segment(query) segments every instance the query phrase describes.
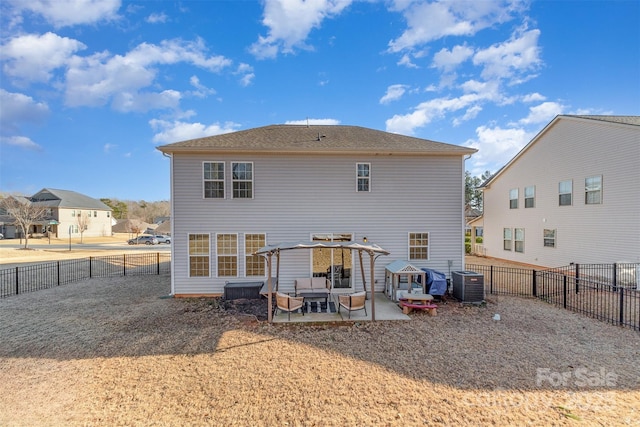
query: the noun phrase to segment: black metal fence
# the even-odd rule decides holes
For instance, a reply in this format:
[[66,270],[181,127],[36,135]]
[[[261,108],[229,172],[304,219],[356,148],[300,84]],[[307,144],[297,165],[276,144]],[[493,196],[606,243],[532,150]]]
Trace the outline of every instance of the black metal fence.
[[640,332],[640,264],[626,263],[624,264],[575,264],[570,266],[545,270],[541,270],[470,264],[465,265],[467,269],[483,274],[486,294],[534,297],[566,309],[613,324],[632,328]]
[[0,269],[0,298],[41,290],[91,278],[99,278],[124,276],[169,274],[171,266],[171,253],[145,253],[143,254],[128,254],[93,257],[78,259],[39,263],[4,269]]

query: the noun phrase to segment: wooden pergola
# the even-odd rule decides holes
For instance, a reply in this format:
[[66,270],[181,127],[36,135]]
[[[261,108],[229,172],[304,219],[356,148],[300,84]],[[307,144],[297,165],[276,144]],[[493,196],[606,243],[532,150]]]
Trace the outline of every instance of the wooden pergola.
[[[304,249],[310,250],[318,248],[347,249],[358,252],[360,263],[363,283],[365,292],[371,293],[367,296],[371,301],[371,309],[372,321],[375,321],[375,300],[374,296],[375,272],[374,274],[375,260],[382,255],[389,255],[389,252],[377,245],[370,243],[344,242],[338,241],[333,242],[317,241],[310,241],[306,242],[291,242],[265,246],[254,253],[256,255],[261,255],[266,257],[268,274],[267,282],[268,294],[268,320],[271,324],[273,315],[272,311],[273,307],[273,297],[272,257],[276,255],[276,277],[279,277],[280,259],[280,253],[287,250]],[[363,267],[363,252],[369,254],[370,262],[370,287],[369,291],[367,289],[367,284]]]

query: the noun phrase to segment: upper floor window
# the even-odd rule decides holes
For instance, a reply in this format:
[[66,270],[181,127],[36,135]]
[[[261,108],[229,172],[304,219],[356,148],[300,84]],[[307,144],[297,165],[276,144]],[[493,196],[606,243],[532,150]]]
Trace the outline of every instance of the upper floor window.
[[370,177],[371,167],[370,163],[357,163],[357,192],[370,192]]
[[602,176],[593,176],[585,179],[585,204],[602,204]]
[[554,229],[544,229],[543,232],[543,243],[544,247],[555,247],[556,245],[556,230]]
[[524,241],[525,237],[524,230],[523,228],[515,228],[514,231],[514,241],[515,245],[514,246],[515,252],[523,253],[524,251]]
[[93,214],[94,218],[97,217],[97,211],[93,211]]
[[189,234],[188,250],[189,252],[189,277],[209,277],[209,262],[210,258],[209,253],[210,249],[209,242],[209,234]]
[[503,231],[503,249],[506,250],[511,251],[512,247],[512,232],[511,228],[504,228]]
[[71,213],[71,217],[75,217],[76,216],[76,212],[74,209]]
[[429,233],[409,233],[409,260],[429,260]]
[[107,211],[107,217],[109,218],[111,214],[110,211]]
[[203,162],[203,190],[204,198],[225,198],[224,187],[224,162]]
[[217,234],[217,267],[218,277],[233,277],[237,276],[238,266],[238,255],[237,234]]
[[231,163],[232,173],[232,198],[253,198],[253,162]]
[[266,242],[265,234],[245,234],[245,276],[265,276],[265,257],[258,255],[252,255],[258,250],[266,245],[265,240]]
[[568,206],[572,205],[572,182],[573,181],[569,180],[559,182],[559,206]]
[[517,209],[518,207],[518,189],[516,188],[509,191],[509,195],[510,203],[509,202],[510,209]]
[[535,207],[535,186],[529,186],[524,188],[524,194],[525,208],[531,208]]

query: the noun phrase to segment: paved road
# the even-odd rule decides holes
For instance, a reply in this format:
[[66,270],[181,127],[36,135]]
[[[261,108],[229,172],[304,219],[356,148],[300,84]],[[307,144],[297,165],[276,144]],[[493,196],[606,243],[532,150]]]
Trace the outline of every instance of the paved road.
[[[71,250],[96,251],[117,251],[119,250],[149,252],[171,252],[171,244],[145,245],[129,245],[125,242],[121,243],[83,243],[83,244],[71,242]],[[33,249],[56,250],[62,250],[69,249],[69,243],[63,243],[57,242],[49,244],[42,240],[34,242],[30,238],[29,247]],[[7,239],[2,241],[1,247],[18,249],[24,247],[24,242],[21,244],[19,239]]]

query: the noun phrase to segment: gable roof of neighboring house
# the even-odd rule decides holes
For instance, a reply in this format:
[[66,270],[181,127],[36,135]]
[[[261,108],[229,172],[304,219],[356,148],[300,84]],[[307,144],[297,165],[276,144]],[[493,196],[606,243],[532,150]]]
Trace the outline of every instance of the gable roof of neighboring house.
[[479,188],[486,188],[507,169],[528,151],[529,148],[533,145],[560,120],[578,120],[585,121],[585,123],[592,121],[600,121],[622,126],[640,126],[640,116],[616,116],[594,115],[558,115],[548,124],[527,144],[507,163],[494,174],[485,181]]
[[344,154],[349,153],[368,154],[439,155],[465,155],[476,153],[476,149],[438,142],[355,126],[337,125],[271,125],[267,126],[179,142],[158,147],[163,153],[214,152],[227,153],[250,152],[273,153],[330,154]]
[[87,209],[111,211],[111,208],[99,200],[90,197],[73,191],[56,189],[44,188],[30,198],[33,203],[43,206],[51,207],[75,209]]

